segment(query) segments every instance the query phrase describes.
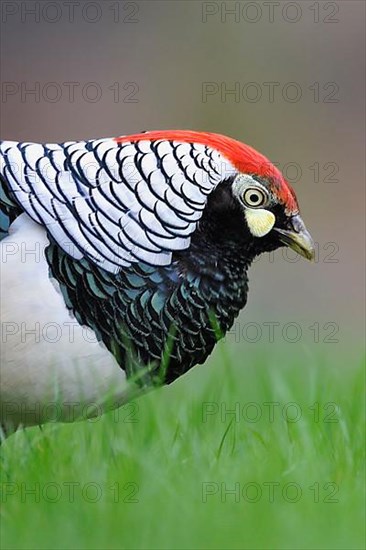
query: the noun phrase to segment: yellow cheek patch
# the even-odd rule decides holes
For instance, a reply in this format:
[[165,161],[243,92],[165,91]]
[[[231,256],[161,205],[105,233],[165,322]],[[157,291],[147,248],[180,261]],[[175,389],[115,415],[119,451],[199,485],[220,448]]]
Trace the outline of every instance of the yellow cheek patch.
[[262,237],[269,233],[273,227],[275,223],[276,219],[273,213],[265,209],[251,209],[249,208],[245,210],[246,219],[249,229],[253,236],[258,237]]

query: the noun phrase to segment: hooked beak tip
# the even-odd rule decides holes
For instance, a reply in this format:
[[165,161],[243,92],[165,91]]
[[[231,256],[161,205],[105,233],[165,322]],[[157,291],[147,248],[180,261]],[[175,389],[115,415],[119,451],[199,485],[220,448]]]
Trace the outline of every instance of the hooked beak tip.
[[278,228],[274,228],[279,235],[279,238],[281,242],[295,251],[308,260],[313,261],[315,260],[315,244],[302,219],[299,215],[295,215],[289,220],[293,229],[286,230]]

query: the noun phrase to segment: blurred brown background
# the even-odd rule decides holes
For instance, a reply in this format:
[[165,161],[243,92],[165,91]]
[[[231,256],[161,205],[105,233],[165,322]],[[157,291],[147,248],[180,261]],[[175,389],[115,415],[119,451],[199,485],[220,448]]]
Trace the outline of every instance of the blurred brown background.
[[224,133],[254,146],[285,169],[297,192],[304,218],[319,247],[318,263],[286,261],[279,251],[274,258],[264,257],[252,267],[249,303],[242,317],[243,321],[295,321],[305,328],[317,321],[322,326],[329,321],[339,325],[339,342],[332,350],[350,349],[362,340],[364,312],[364,169],[365,3],[361,1],[319,2],[229,2],[170,1],[122,2],[105,0],[101,2],[1,2],[1,72],[2,86],[1,109],[1,139],[48,142],[120,135],[151,129],[191,128]]

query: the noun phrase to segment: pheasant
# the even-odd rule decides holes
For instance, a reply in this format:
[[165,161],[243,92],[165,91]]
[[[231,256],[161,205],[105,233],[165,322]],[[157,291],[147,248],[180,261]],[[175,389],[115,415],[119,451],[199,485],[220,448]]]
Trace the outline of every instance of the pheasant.
[[226,136],[207,132],[171,130],[146,132],[122,137],[49,144],[7,141],[0,142],[1,274],[1,304],[2,330],[0,420],[5,435],[21,427],[55,420],[67,422],[96,415],[123,404],[152,387],[171,383],[194,366],[204,362],[218,341],[230,328],[247,300],[249,266],[255,257],[283,246],[290,247],[306,258],[314,259],[314,244],[301,218],[295,193],[278,169],[264,156],[252,148]]

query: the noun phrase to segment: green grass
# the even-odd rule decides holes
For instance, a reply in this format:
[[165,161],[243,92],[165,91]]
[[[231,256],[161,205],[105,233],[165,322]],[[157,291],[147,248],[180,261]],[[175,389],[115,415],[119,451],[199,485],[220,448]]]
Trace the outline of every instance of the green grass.
[[[364,548],[364,373],[362,361],[343,356],[326,346],[232,346],[220,344],[210,360],[173,385],[148,394],[130,406],[108,414],[97,420],[70,425],[50,424],[43,429],[33,428],[10,437],[1,450],[1,548],[144,548],[220,548],[343,549]],[[239,417],[229,413],[236,407]],[[273,419],[268,403],[273,403]]]

